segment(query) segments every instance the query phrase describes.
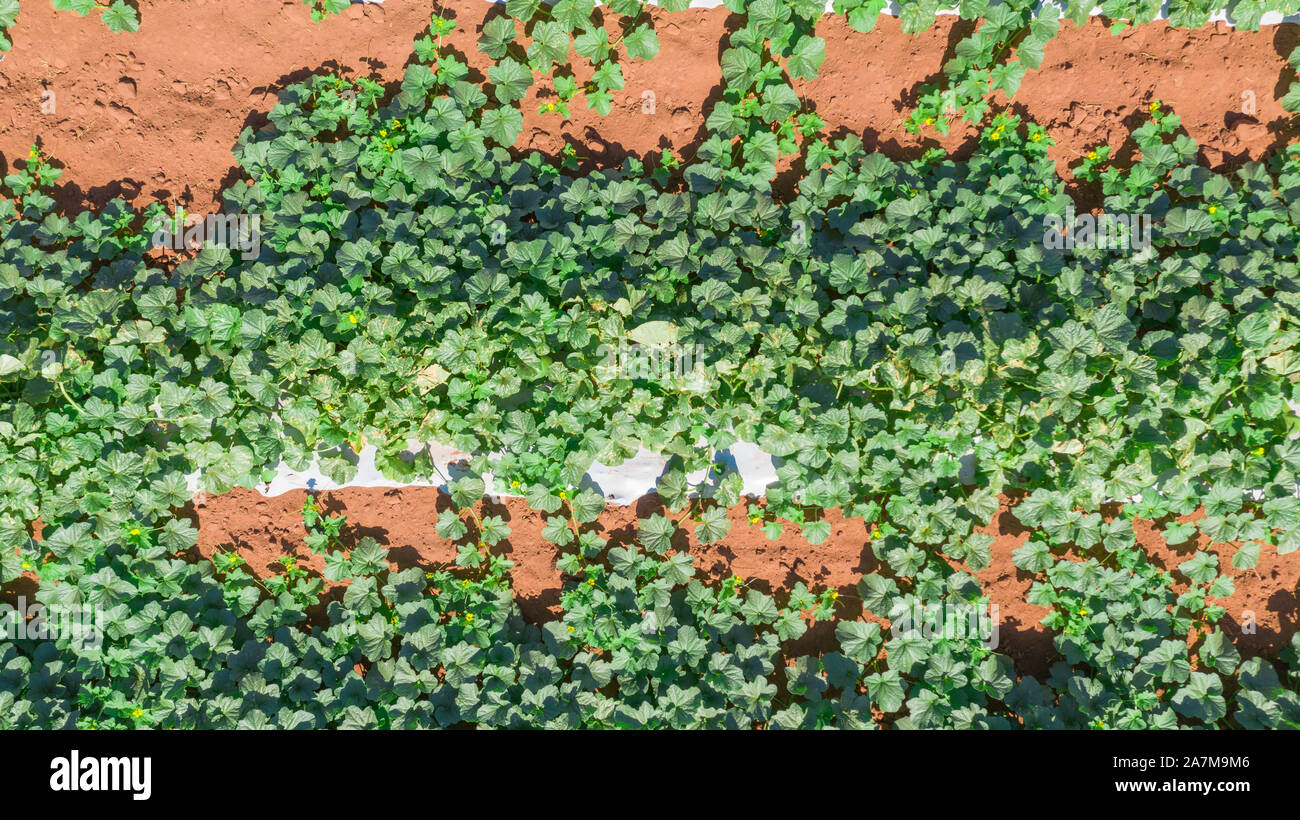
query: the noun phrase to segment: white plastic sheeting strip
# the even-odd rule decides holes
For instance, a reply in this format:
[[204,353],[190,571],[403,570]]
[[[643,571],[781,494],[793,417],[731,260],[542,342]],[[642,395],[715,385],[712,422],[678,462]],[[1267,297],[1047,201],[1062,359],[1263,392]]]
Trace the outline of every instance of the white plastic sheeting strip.
[[[399,488],[404,487],[445,487],[443,480],[394,481],[381,474],[376,465],[377,448],[368,444],[357,454],[356,471],[351,480],[340,484],[321,472],[317,459],[305,470],[295,470],[282,461],[274,468],[274,478],[255,487],[264,496],[277,496],[293,490],[334,490],[359,487]],[[586,474],[581,486],[593,489],[608,501],[618,505],[630,505],[654,490],[668,463],[663,455],[641,448],[635,456],[619,465],[606,465],[596,462]],[[767,486],[777,481],[775,459],[752,443],[738,442],[731,447],[717,452],[716,459],[743,478],[742,494],[753,497],[763,496]],[[424,448],[441,477],[452,478],[461,471],[458,466],[470,458],[470,454],[438,443],[430,443]],[[483,476],[487,486],[487,495],[492,498],[523,497],[505,487],[498,487],[490,473]],[[187,475],[190,492],[196,494],[202,490],[199,471]],[[707,479],[706,470],[686,476],[691,485],[699,485]]]
[[[255,488],[264,496],[277,496],[293,490],[333,490],[356,487],[441,487],[446,485],[442,480],[395,481],[382,475],[376,467],[375,458],[377,451],[373,445],[367,445],[358,455],[356,472],[351,480],[341,484],[326,477],[315,460],[306,470],[294,470],[282,461],[276,466],[274,479]],[[635,456],[619,465],[606,465],[596,462],[586,474],[581,486],[593,489],[609,502],[624,506],[632,504],[654,490],[667,465],[667,458],[641,447]],[[742,495],[752,497],[762,497],[767,487],[777,481],[777,459],[753,443],[740,441],[731,447],[717,452],[714,458],[743,479]],[[461,471],[458,466],[470,458],[471,454],[437,443],[429,443],[421,447],[416,443],[408,452],[426,451],[441,477],[453,477]],[[523,496],[496,485],[490,473],[483,477],[487,486],[487,495],[493,499]],[[974,478],[973,451],[961,456],[960,480],[969,484]],[[200,474],[196,472],[187,476],[190,492],[197,493],[201,490]],[[687,475],[688,482],[697,486],[706,480],[706,471]],[[1300,404],[1288,401],[1291,410],[1300,416]],[[704,495],[711,494],[712,488],[705,488]]]

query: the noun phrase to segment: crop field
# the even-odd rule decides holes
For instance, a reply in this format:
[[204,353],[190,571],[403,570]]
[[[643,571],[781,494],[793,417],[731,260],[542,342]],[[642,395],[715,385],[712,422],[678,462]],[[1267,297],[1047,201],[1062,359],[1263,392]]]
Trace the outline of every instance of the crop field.
[[708,8],[677,0],[288,2],[0,0],[0,729],[538,728],[763,729],[1300,729],[1300,0],[1044,1],[733,0]]

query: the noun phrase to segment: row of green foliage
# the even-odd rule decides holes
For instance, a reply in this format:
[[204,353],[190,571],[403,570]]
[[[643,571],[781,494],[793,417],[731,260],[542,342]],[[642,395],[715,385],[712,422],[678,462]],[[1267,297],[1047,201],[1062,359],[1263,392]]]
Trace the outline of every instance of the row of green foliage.
[[[689,160],[658,156],[579,176],[577,154],[510,153],[523,119],[501,86],[469,83],[466,61],[440,44],[451,22],[436,18],[398,90],[327,75],[288,88],[265,129],[243,133],[235,153],[251,180],[225,192],[229,210],[261,216],[262,252],[252,259],[214,248],[171,268],[151,261],[145,217],[118,200],[99,213],[60,214],[46,191],[59,173],[37,152],[7,179],[0,212],[0,438],[0,583],[34,572],[44,601],[111,607],[109,644],[97,651],[60,641],[7,646],[5,690],[13,723],[361,725],[427,723],[676,725],[856,725],[874,707],[907,725],[1281,725],[1296,721],[1294,668],[1237,656],[1218,628],[1235,571],[1252,572],[1263,544],[1285,554],[1300,545],[1300,443],[1293,439],[1300,358],[1300,151],[1223,176],[1195,165],[1196,147],[1159,103],[1132,136],[1135,161],[1121,168],[1100,155],[1085,162],[1109,212],[1150,214],[1157,226],[1149,250],[1052,249],[1043,225],[1070,206],[1041,128],[998,113],[969,160],[893,161],[847,136],[828,143],[815,128],[787,130],[802,104],[790,85],[790,59],[772,50],[779,22],[748,17],[722,52],[727,88],[708,116],[708,135]],[[231,567],[182,559],[198,535],[177,509],[189,499],[185,475],[199,469],[209,492],[257,484],[280,459],[346,480],[365,441],[390,478],[437,477],[429,457],[403,458],[409,438],[442,440],[473,454],[469,477],[450,482],[455,507],[469,509],[488,470],[548,517],[544,537],[566,550],[564,620],[537,628],[519,622],[490,545],[507,536],[507,522],[443,516],[438,534],[460,542],[464,576],[390,571],[377,544],[341,545],[314,534],[333,578],[355,578],[333,637],[303,621],[319,583],[295,568],[260,585]],[[880,568],[860,583],[861,606],[886,617],[898,599],[977,601],[999,492],[1026,492],[1013,513],[1034,535],[1014,560],[1041,579],[1035,589],[1064,658],[1047,681],[1020,680],[982,646],[899,636],[881,665],[882,634],[806,588],[779,602],[738,584],[692,584],[688,560],[666,549],[683,526],[707,543],[726,539],[742,482],[723,455],[738,438],[758,442],[779,458],[778,477],[748,519],[774,537],[793,524],[814,544],[828,537],[827,507],[869,520]],[[675,518],[642,521],[640,547],[609,549],[591,525],[604,503],[580,481],[595,460],[614,465],[644,446],[672,457],[658,491]],[[600,370],[601,350],[646,329],[704,351],[703,380],[648,380]],[[839,653],[776,665],[781,642],[798,636],[806,612],[838,619]],[[1133,518],[1149,518],[1188,559],[1164,575],[1136,547]],[[781,154],[799,154],[791,198],[772,196]],[[1246,543],[1227,568],[1198,538]],[[479,583],[481,611],[448,588]],[[467,613],[495,625],[486,637],[458,622]],[[1101,516],[1104,501],[1134,497],[1115,518]],[[704,470],[710,502],[686,479]]]
[[[1182,568],[1194,579],[1191,591],[1175,597],[1170,575],[1153,568],[1139,548],[1118,545],[1100,560],[1057,560],[1033,541],[1016,554],[1017,565],[1040,574],[1030,601],[1048,607],[1060,659],[1045,682],[1016,674],[1012,662],[956,611],[940,626],[882,630],[879,618],[836,618],[834,651],[797,655],[788,644],[845,605],[835,589],[816,595],[800,583],[779,601],[734,575],[721,581],[698,578],[690,556],[675,550],[680,523],[658,514],[640,520],[635,544],[609,547],[571,503],[564,517],[582,546],[562,561],[567,573],[560,617],[538,625],[524,621],[509,585],[510,562],[490,549],[511,534],[507,522],[475,513],[483,482],[469,475],[451,483],[452,505],[438,519],[438,534],[462,543],[455,566],[392,568],[387,550],[371,538],[343,540],[344,516],[325,513],[309,495],[303,510],[308,547],[325,558],[324,580],[285,557],[280,572],[258,579],[237,553],[217,552],[210,561],[188,562],[137,529],[124,546],[81,557],[77,584],[42,596],[48,602],[80,600],[103,609],[104,639],[87,644],[37,635],[0,644],[0,728],[433,728],[437,727],[642,728],[1047,728],[1300,727],[1300,635],[1287,651],[1289,673],[1260,658],[1241,659],[1202,597],[1230,591],[1212,567]],[[964,571],[925,569],[908,578],[880,572],[863,578],[853,596],[863,612],[897,616],[921,604],[985,606],[977,580]],[[320,612],[323,580],[348,583],[343,594]],[[1199,629],[1195,651],[1189,651],[1187,634]]]

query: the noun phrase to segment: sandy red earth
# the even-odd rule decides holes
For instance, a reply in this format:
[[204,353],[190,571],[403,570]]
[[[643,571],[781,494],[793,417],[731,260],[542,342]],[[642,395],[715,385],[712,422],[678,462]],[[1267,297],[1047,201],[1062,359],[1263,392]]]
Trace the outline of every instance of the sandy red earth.
[[[119,195],[142,205],[154,199],[184,204],[192,213],[215,209],[222,188],[242,178],[229,150],[244,127],[261,127],[281,88],[317,72],[335,71],[397,83],[428,20],[431,4],[403,0],[353,7],[340,17],[315,25],[299,0],[231,4],[225,0],[144,0],[139,34],[112,34],[95,21],[53,11],[48,3],[24,3],[13,50],[0,64],[0,170],[7,173],[35,141],[65,169],[58,198],[65,208],[97,207]],[[1104,142],[1119,150],[1148,102],[1157,97],[1182,118],[1186,132],[1202,146],[1203,163],[1221,171],[1264,156],[1298,136],[1277,101],[1292,76],[1284,60],[1300,39],[1300,29],[1290,24],[1248,34],[1217,25],[1186,32],[1157,22],[1113,36],[1099,19],[1079,29],[1066,22],[1040,70],[1030,72],[1009,108],[1049,128],[1062,176],[1084,151]],[[524,102],[523,147],[553,152],[569,140],[590,167],[670,148],[689,158],[720,86],[719,52],[731,22],[722,8],[652,15],[663,49],[653,61],[624,64],[627,83],[605,119],[576,107],[570,119],[537,116],[536,88]],[[818,79],[798,85],[835,136],[851,133],[895,158],[915,157],[936,143],[960,156],[974,147],[975,130],[962,128],[940,142],[909,135],[901,126],[922,85],[937,79],[942,62],[969,25],[947,16],[920,36],[903,35],[897,20],[885,17],[871,35],[854,33],[841,18],[827,17],[817,31],[827,42],[827,59]],[[697,556],[696,566],[714,579],[737,572],[760,588],[786,592],[798,581],[841,590],[839,617],[858,617],[855,582],[876,566],[864,524],[829,512],[833,535],[816,547],[794,533],[770,542],[737,508],[725,543],[703,546],[688,534],[679,546]],[[302,544],[301,491],[270,498],[239,489],[195,507],[201,555],[236,548],[258,574],[270,573],[280,555],[297,555],[319,571],[323,564]],[[453,561],[456,549],[434,533],[434,520],[448,500],[431,488],[345,490],[321,495],[328,508],[348,514],[348,537],[372,536],[390,548],[395,565],[431,567]],[[1273,654],[1295,633],[1300,552],[1282,558],[1266,547],[1255,571],[1236,573],[1236,593],[1226,601],[1226,629],[1245,653]],[[978,574],[1001,613],[1000,644],[1023,672],[1042,675],[1054,659],[1050,634],[1038,623],[1047,612],[1024,601],[1032,579],[1012,565],[1011,552],[1027,539],[1005,505],[988,531],[995,536],[992,565]],[[526,617],[540,620],[557,609],[563,579],[556,566],[557,549],[541,538],[542,518],[520,501],[508,501],[490,511],[507,519],[514,533],[500,548],[515,564],[512,578]],[[439,7],[460,26],[449,40],[481,75],[489,63],[473,44],[484,21],[500,9],[481,0],[457,0]],[[634,539],[636,519],[660,508],[652,495],[631,507],[609,507],[596,525],[614,545]],[[1141,523],[1139,539],[1155,561],[1172,569],[1191,552],[1167,548],[1149,523]],[[821,624],[800,641],[808,649],[831,647],[834,633]],[[5,598],[34,591],[29,577],[5,588]],[[1230,567],[1235,545],[1215,545],[1223,566]]]
[[[231,3],[226,0],[143,0],[140,32],[114,35],[95,20],[53,10],[48,3],[26,3],[13,33],[16,46],[0,64],[0,166],[6,170],[37,141],[66,169],[61,200],[67,207],[98,206],[119,194],[136,201],[178,201],[197,214],[215,208],[221,189],[240,176],[229,150],[244,127],[263,125],[280,89],[315,72],[335,71],[398,82],[435,4],[406,0],[352,7],[343,15],[315,25],[300,0]],[[1113,36],[1099,18],[1079,29],[1066,22],[1039,70],[1029,72],[1010,108],[1048,128],[1063,175],[1084,152],[1102,142],[1119,149],[1143,104],[1157,97],[1179,115],[1210,167],[1225,168],[1259,157],[1297,136],[1277,101],[1292,76],[1285,59],[1300,38],[1300,28],[1287,24],[1250,34],[1217,24],[1188,32],[1156,22]],[[536,86],[524,102],[525,128],[519,145],[554,152],[564,140],[574,141],[590,164],[616,162],[669,147],[688,157],[701,138],[704,119],[720,88],[719,55],[731,24],[725,8],[651,14],[663,48],[655,60],[625,63],[626,88],[615,96],[614,112],[604,119],[576,105],[571,119],[537,115]],[[975,130],[963,127],[939,143],[908,134],[901,126],[922,85],[938,78],[945,56],[971,25],[946,16],[921,35],[902,35],[898,19],[884,17],[871,34],[855,33],[840,16],[827,16],[817,30],[828,46],[820,78],[797,85],[834,135],[852,133],[896,158],[915,157],[935,143],[960,155],[973,147]],[[480,27],[500,7],[480,0],[457,0],[436,6],[459,23],[449,41],[481,75],[490,63],[475,45]]]

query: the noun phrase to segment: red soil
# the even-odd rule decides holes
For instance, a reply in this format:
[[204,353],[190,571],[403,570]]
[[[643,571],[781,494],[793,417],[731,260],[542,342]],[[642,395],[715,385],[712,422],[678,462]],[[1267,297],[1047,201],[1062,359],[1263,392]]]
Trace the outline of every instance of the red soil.
[[[232,5],[224,0],[145,0],[138,34],[113,34],[98,23],[35,2],[24,6],[14,49],[0,65],[0,170],[7,170],[37,140],[66,168],[61,199],[66,207],[97,206],[120,194],[141,204],[155,198],[180,201],[196,213],[214,209],[221,189],[239,176],[229,149],[245,126],[261,126],[280,89],[313,73],[333,69],[398,82],[412,53],[412,41],[426,30],[431,4],[395,1],[382,5],[356,5],[340,16],[315,25],[299,0]],[[1290,76],[1285,59],[1300,37],[1294,24],[1240,33],[1219,24],[1188,32],[1157,22],[1112,36],[1100,19],[1078,29],[1066,22],[1039,70],[1029,72],[1011,108],[1048,127],[1063,174],[1081,153],[1102,141],[1118,148],[1145,102],[1157,96],[1182,117],[1186,131],[1204,147],[1204,160],[1215,169],[1257,158],[1298,135],[1277,102]],[[729,23],[723,8],[667,14],[651,8],[662,47],[655,60],[625,63],[626,88],[615,95],[614,113],[604,119],[576,105],[571,119],[537,115],[537,86],[522,103],[526,122],[519,146],[553,151],[569,139],[591,163],[614,163],[668,147],[690,156],[721,82],[718,58]],[[920,36],[902,35],[898,19],[884,18],[870,35],[854,32],[841,17],[827,16],[817,30],[827,42],[827,58],[819,79],[798,85],[834,135],[854,133],[894,157],[914,157],[933,144],[900,129],[921,85],[937,79],[946,51],[970,26],[947,15]],[[481,24],[500,7],[478,0],[455,0],[441,7],[460,24],[448,40],[481,75],[490,63],[475,45]],[[960,155],[974,148],[973,130],[965,126],[938,143]]]

